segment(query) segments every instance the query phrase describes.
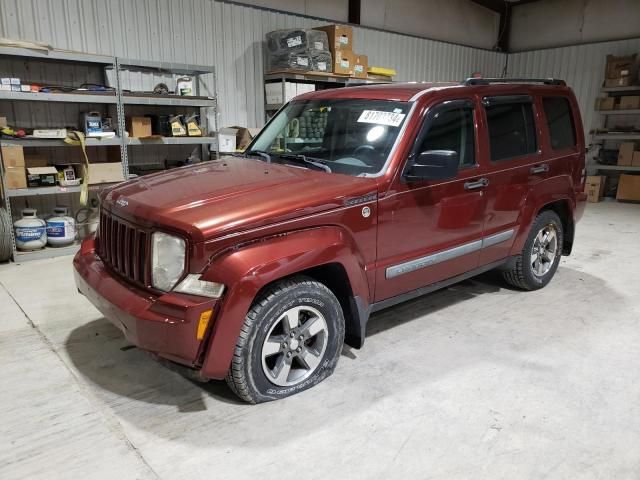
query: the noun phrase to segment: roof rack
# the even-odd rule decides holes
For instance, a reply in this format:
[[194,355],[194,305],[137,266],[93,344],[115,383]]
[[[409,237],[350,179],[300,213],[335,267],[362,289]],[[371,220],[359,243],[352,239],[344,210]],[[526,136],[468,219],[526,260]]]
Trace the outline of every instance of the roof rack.
[[461,83],[465,86],[486,85],[497,83],[541,83],[547,85],[553,85],[566,86],[566,82],[560,79],[548,78],[544,79],[538,78],[468,78]]

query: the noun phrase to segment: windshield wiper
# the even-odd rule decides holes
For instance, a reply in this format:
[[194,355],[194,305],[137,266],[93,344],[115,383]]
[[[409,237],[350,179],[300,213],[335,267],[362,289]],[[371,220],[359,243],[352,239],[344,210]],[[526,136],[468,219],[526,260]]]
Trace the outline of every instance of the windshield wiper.
[[311,165],[315,167],[328,173],[332,172],[331,168],[327,165],[319,161],[315,161],[310,159],[302,154],[277,154],[279,158],[283,158],[283,159],[296,161],[307,164],[307,165]]
[[271,163],[271,156],[266,152],[258,150],[252,150],[245,152],[245,157],[248,155],[253,155],[261,157],[266,160],[267,163]]

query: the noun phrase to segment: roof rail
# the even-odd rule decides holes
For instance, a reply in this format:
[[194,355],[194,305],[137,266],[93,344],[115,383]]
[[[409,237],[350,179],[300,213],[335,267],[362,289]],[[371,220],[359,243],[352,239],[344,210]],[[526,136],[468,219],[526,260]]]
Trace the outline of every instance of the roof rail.
[[566,86],[566,82],[560,79],[548,78],[544,79],[538,78],[468,78],[461,83],[465,86],[486,85],[497,83],[541,83],[547,85],[551,85]]

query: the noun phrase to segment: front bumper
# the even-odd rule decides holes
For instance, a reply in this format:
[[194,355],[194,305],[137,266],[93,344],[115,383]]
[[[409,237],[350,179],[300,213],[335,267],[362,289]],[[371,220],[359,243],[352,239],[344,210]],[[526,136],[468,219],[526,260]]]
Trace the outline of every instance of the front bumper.
[[[73,260],[75,280],[78,290],[112,323],[121,330],[129,341],[140,348],[151,352],[161,357],[196,368],[205,342],[198,340],[196,336],[200,315],[205,311],[213,309],[215,316],[216,300],[207,299],[173,292],[158,296],[125,283],[110,272],[95,252],[93,240],[86,240]],[[214,321],[213,314],[208,327],[209,332]]]

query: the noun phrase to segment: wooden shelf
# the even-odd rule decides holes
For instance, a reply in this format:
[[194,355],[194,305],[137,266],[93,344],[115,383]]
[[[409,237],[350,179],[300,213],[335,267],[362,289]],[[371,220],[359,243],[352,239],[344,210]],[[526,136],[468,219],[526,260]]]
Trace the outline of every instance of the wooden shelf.
[[607,93],[616,93],[635,92],[640,91],[640,85],[631,85],[633,86],[615,87],[603,87],[600,92]]
[[621,109],[619,110],[598,110],[598,112],[602,115],[636,115],[640,114],[640,109]]
[[595,134],[592,136],[593,140],[640,140],[640,133],[606,133],[602,134]]
[[608,165],[600,165],[596,164],[596,169],[599,170],[604,170],[625,171],[636,171],[640,172],[640,166],[630,166]]

